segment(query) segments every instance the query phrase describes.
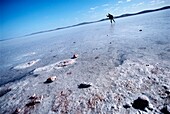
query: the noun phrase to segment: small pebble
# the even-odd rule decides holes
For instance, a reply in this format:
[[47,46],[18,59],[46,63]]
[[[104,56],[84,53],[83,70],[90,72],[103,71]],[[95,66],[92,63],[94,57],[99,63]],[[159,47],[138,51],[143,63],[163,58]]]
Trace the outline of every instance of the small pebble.
[[87,88],[91,86],[90,84],[81,84],[79,85],[78,86],[79,89]]
[[128,104],[123,105],[124,109],[125,107],[126,109],[132,107]]
[[44,83],[50,83],[56,80],[57,77],[55,76],[51,76],[53,77],[49,77]]
[[72,73],[73,72],[68,72],[67,75],[71,75]]
[[36,104],[39,104],[40,103],[39,99],[38,102],[36,99],[35,101],[31,101],[25,105],[28,107],[33,106]]
[[78,58],[78,54],[74,54],[72,58],[70,59],[74,59]]
[[28,99],[37,99],[38,98],[35,93]]
[[98,59],[100,57],[96,56],[95,59]]

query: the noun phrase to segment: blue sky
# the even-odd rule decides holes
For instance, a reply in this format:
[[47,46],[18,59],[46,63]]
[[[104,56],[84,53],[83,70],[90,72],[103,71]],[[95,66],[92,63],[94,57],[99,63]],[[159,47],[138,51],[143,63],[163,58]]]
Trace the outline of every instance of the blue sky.
[[120,15],[126,13],[131,13],[141,11],[141,10],[157,8],[168,5],[170,5],[170,0],[1,0],[0,3],[1,13],[0,22],[0,39],[6,39],[20,36],[34,32],[51,29],[57,28],[59,27],[71,25],[79,23],[86,21],[92,21],[96,20],[103,19],[107,13],[110,13],[114,15]]

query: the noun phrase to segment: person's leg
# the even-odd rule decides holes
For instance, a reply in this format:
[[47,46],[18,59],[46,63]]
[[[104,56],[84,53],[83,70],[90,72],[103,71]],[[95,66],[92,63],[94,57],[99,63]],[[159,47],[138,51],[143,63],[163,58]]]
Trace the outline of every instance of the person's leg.
[[109,21],[112,23],[112,20]]
[[113,18],[113,20],[115,24],[115,20]]

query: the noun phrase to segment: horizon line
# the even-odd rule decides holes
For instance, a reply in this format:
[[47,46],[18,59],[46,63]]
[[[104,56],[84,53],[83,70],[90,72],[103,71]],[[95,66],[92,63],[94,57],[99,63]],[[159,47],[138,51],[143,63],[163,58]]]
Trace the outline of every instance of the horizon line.
[[[0,41],[3,41],[10,40],[23,37],[30,36],[34,35],[39,34],[50,32],[59,30],[64,29],[70,28],[83,25],[95,23],[105,21],[109,19],[107,18],[103,18],[105,19],[101,19],[96,21],[92,21],[84,22],[72,25],[60,27],[52,29],[44,30],[36,32],[31,33],[16,37],[4,39],[0,39]],[[116,18],[114,19],[121,18],[131,16],[138,15],[146,13],[147,13],[163,10],[170,9],[170,6],[162,6],[164,7],[148,10],[143,10],[139,12],[135,13],[128,13],[113,17]]]

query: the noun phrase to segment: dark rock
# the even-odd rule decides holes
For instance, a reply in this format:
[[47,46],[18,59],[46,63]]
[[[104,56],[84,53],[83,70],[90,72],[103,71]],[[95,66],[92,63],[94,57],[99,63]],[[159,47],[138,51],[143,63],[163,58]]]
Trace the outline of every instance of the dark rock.
[[100,57],[96,56],[95,59],[98,59]]
[[170,95],[170,90],[166,90],[165,93],[168,95]]
[[38,98],[35,93],[34,95],[33,93],[33,95],[28,98],[31,99],[37,99]]
[[123,105],[124,109],[125,107],[126,109],[132,107],[128,104]]
[[50,83],[56,80],[56,76],[51,76],[53,77],[49,77],[44,83]]
[[72,58],[70,59],[74,59],[78,58],[78,54],[74,54]]
[[32,76],[36,77],[40,75],[39,74],[35,74]]
[[57,56],[55,55],[52,57],[55,58]]
[[67,75],[71,75],[72,73],[73,72],[68,72]]
[[168,85],[163,85],[161,86],[165,89],[168,89]]
[[170,107],[168,106],[164,106],[160,111],[164,114],[170,114]]
[[78,86],[79,89],[87,88],[91,86],[90,84],[81,84],[79,85]]
[[134,100],[133,104],[132,105],[133,108],[138,109],[145,111],[145,108],[148,107],[149,107],[149,101],[148,97],[144,96],[140,96],[142,97],[138,97],[138,99]]
[[34,104],[39,104],[41,102],[38,100],[34,100],[32,101],[31,101],[25,105],[28,107],[36,105]]
[[75,43],[77,42],[72,42]]
[[138,30],[141,31],[142,31],[142,29]]

